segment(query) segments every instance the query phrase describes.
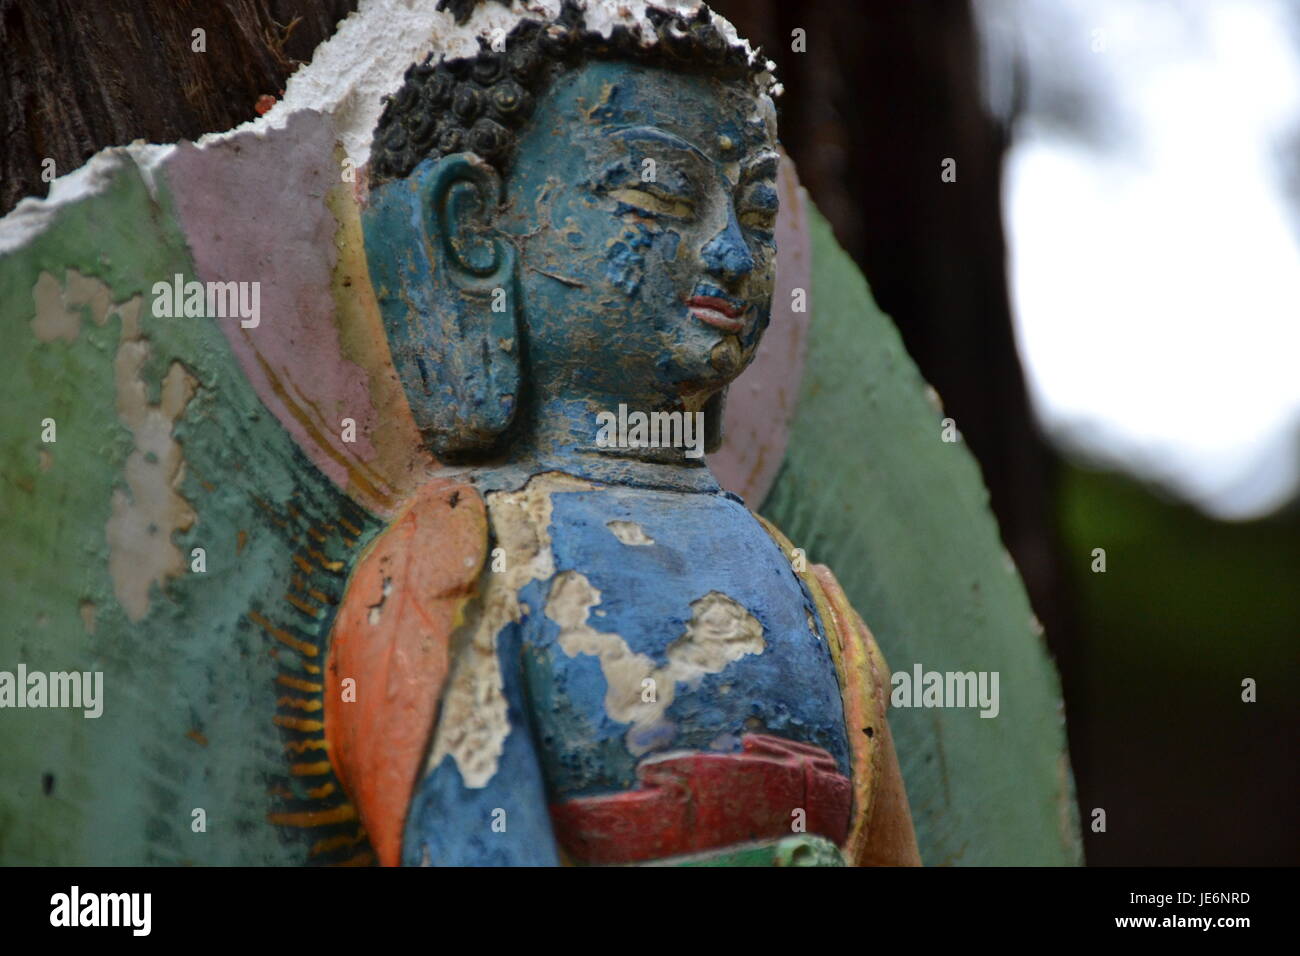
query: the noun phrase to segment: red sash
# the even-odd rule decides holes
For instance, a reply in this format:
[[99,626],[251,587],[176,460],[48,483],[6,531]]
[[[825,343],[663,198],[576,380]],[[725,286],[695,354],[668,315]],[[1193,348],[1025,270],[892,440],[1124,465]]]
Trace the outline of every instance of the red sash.
[[575,798],[550,807],[558,841],[576,862],[592,864],[630,863],[659,859],[760,840],[780,838],[803,832],[824,836],[840,846],[848,835],[852,797],[852,782],[838,771],[833,756],[819,747],[768,735],[745,734],[740,753],[690,752],[651,756],[637,765],[638,788],[612,794]]

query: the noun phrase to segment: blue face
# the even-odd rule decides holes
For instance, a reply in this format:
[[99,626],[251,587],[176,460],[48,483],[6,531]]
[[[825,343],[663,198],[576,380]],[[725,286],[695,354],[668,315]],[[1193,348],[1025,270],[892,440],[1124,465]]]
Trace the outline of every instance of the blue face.
[[516,437],[523,448],[550,448],[566,454],[594,440],[597,414],[623,404],[638,411],[696,411],[745,369],[768,322],[774,282],[777,155],[772,104],[745,84],[616,61],[594,61],[564,73],[545,91],[521,134],[506,177],[470,153],[425,159],[407,177],[373,189],[363,216],[367,257],[395,363],[417,421],[437,455],[489,450],[510,425],[524,419]]
[[747,365],[768,322],[774,282],[777,161],[770,101],[758,99],[746,85],[626,63],[596,61],[562,75],[544,96],[518,144],[496,227],[518,247],[517,273],[528,346],[528,376],[541,397],[658,408],[682,400],[692,405],[726,385]]

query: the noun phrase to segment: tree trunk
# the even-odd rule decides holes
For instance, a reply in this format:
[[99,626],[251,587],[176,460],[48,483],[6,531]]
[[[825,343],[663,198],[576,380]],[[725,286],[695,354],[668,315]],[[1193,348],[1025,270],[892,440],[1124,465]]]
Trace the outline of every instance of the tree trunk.
[[48,180],[76,169],[100,149],[141,139],[165,143],[225,130],[255,117],[260,96],[279,96],[288,77],[333,30],[337,21],[355,8],[356,0],[118,0],[108,3],[71,0],[0,0],[0,102],[5,103],[0,136],[0,216],[25,197],[46,195]]

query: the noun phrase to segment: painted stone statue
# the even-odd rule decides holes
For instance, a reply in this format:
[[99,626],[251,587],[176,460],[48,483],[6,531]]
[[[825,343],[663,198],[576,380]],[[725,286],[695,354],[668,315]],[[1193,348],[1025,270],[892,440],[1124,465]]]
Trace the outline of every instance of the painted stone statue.
[[366,255],[398,374],[424,439],[442,464],[354,568],[330,635],[324,717],[331,761],[383,863],[420,865],[693,864],[918,864],[909,810],[884,713],[889,674],[871,636],[826,568],[805,563],[799,550],[715,482],[701,453],[718,446],[725,390],[748,365],[768,322],[774,282],[777,151],[770,68],[705,7],[690,15],[648,8],[649,30],[593,31],[576,4],[551,21],[525,19],[473,58],[414,65],[376,128],[364,225]]

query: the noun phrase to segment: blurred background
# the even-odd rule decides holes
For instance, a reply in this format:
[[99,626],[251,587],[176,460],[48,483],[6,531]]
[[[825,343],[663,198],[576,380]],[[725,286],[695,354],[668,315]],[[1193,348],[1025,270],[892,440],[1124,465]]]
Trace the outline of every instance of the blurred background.
[[[1293,864],[1300,860],[1296,771],[1300,626],[1300,4],[1283,0],[942,0],[854,3],[840,0],[716,0],[711,4],[779,64],[781,137],[812,197],[858,265],[980,463],[1007,547],[1017,562],[1061,672],[1086,855],[1092,865]],[[192,5],[165,0],[0,0],[0,100],[13,106],[0,123],[0,215],[28,195],[45,195],[39,158],[52,157],[63,174],[108,145],[196,138],[255,117],[355,0],[208,0],[203,13],[227,26],[209,33],[209,57],[183,57]],[[1093,807],[1106,809],[1106,832],[1089,829]],[[1257,703],[1241,702],[1244,679],[1257,681]],[[940,178],[945,160],[955,160],[955,182]],[[1097,548],[1105,551],[1105,573],[1094,571]]]

